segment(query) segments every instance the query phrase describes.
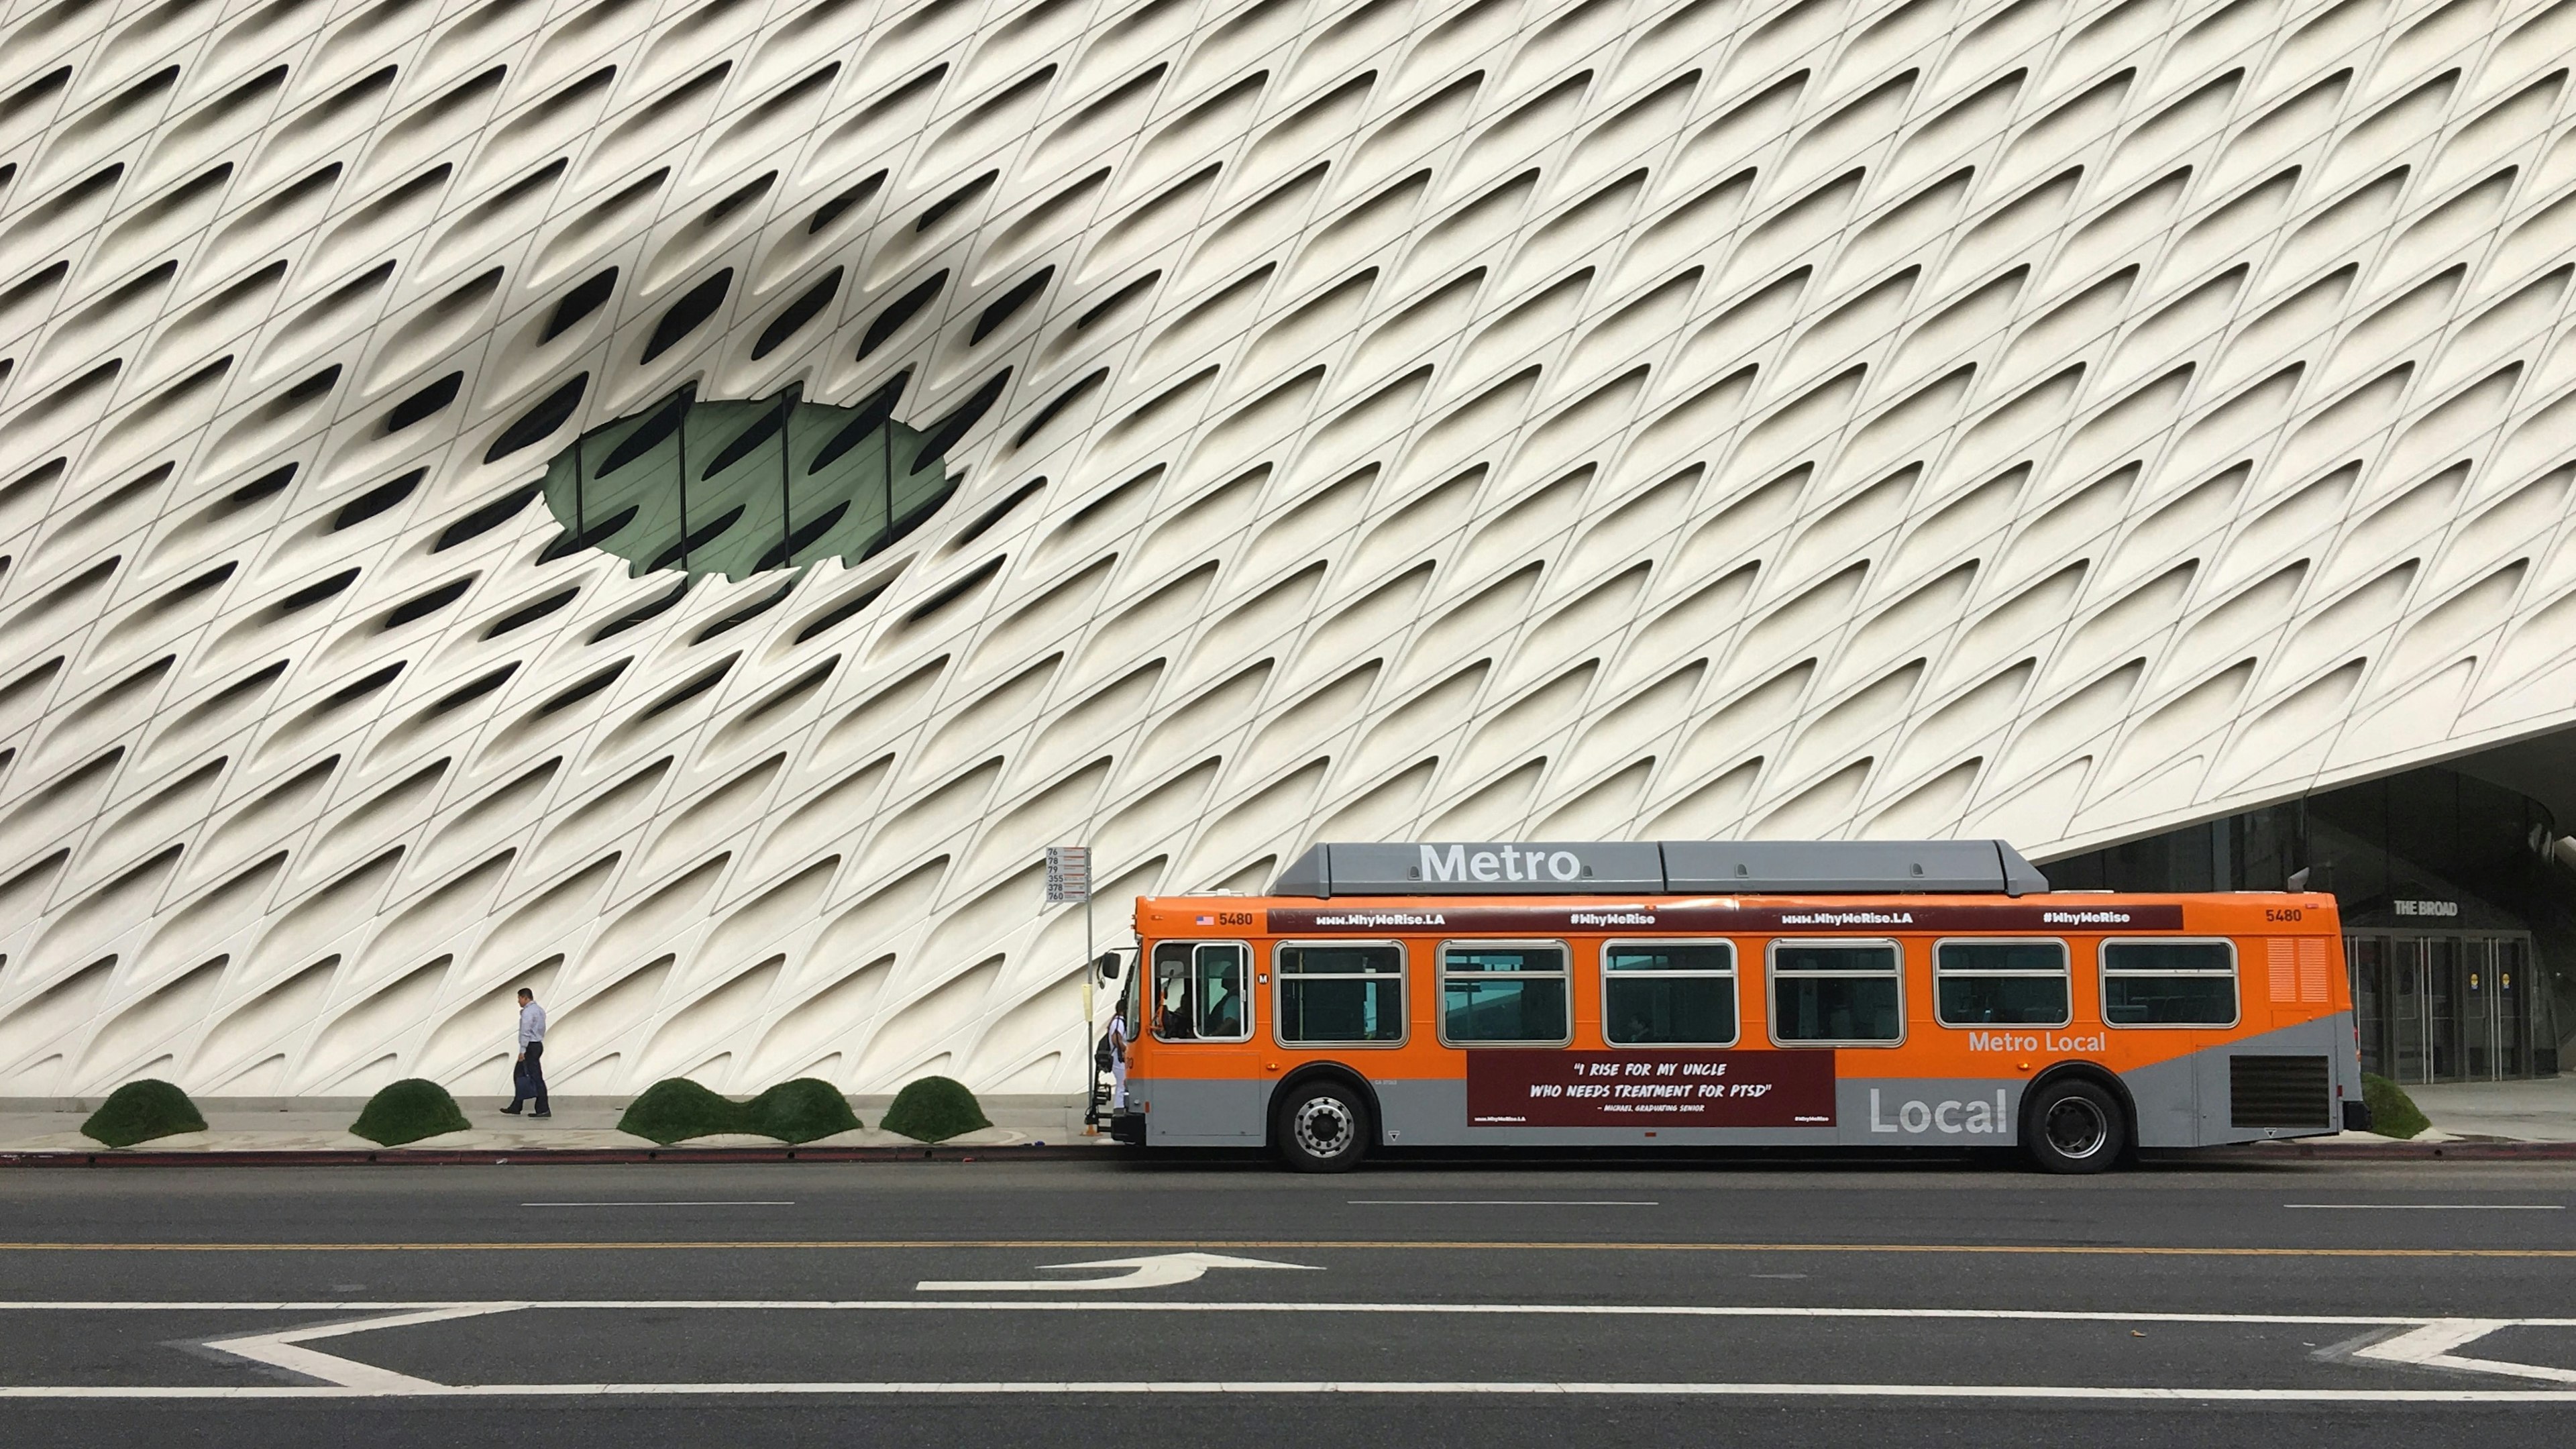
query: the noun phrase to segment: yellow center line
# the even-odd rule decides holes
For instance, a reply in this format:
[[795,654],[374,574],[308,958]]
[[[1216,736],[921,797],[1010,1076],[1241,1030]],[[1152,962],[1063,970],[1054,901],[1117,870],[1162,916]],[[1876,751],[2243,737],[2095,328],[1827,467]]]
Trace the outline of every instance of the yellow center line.
[[1402,1240],[1000,1239],[992,1240],[363,1242],[344,1243],[0,1242],[0,1252],[145,1253],[574,1252],[669,1251],[909,1251],[962,1249],[1063,1250],[1526,1251],[1628,1253],[1651,1252],[1752,1254],[1773,1253],[2195,1257],[2576,1259],[2576,1248],[2231,1247],[2110,1245]]

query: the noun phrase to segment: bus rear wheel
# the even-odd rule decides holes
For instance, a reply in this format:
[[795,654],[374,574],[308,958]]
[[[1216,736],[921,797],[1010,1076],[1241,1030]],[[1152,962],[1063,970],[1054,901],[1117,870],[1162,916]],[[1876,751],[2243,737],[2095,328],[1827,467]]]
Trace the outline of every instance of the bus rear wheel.
[[1357,1167],[1368,1152],[1372,1135],[1369,1113],[1354,1091],[1341,1084],[1326,1080],[1303,1084],[1286,1095],[1278,1112],[1276,1146],[1285,1165],[1304,1172],[1341,1172]]
[[2107,1170],[2119,1160],[2127,1145],[2126,1115],[2111,1093],[2093,1082],[2076,1078],[2054,1081],[2035,1091],[2025,1109],[2023,1143],[2026,1154],[2039,1170],[2061,1174],[2088,1174]]

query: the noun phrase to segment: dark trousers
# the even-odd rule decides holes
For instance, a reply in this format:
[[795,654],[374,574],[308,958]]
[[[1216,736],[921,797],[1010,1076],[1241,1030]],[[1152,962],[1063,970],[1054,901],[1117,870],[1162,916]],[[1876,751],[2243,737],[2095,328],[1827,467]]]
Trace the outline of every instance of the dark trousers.
[[509,1107],[517,1108],[526,1100],[533,1098],[535,1113],[545,1114],[550,1111],[546,1084],[542,1070],[543,1042],[539,1041],[525,1046],[519,1059],[514,1065],[514,1095]]

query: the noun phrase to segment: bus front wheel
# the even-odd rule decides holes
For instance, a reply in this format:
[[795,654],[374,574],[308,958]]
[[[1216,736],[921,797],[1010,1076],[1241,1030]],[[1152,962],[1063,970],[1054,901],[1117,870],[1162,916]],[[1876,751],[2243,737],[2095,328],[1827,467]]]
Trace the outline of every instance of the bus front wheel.
[[2126,1147],[2127,1126],[2125,1114],[2112,1094],[2095,1083],[2076,1077],[2049,1083],[2034,1093],[2025,1111],[2023,1146],[2034,1165],[2044,1171],[2063,1174],[2087,1174],[2106,1170],[2118,1161]]
[[1342,1172],[1355,1167],[1366,1157],[1372,1135],[1367,1109],[1350,1087],[1326,1080],[1307,1083],[1293,1090],[1281,1104],[1275,1141],[1284,1163],[1295,1170],[1311,1172]]

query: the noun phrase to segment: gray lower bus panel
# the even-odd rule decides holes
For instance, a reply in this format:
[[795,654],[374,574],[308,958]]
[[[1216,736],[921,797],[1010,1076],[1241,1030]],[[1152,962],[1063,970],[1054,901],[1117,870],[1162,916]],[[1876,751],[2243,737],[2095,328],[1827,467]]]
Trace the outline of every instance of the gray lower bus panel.
[[[2038,1064],[2032,1073],[1984,1078],[1841,1077],[1835,1084],[1835,1123],[1808,1127],[1619,1127],[1469,1126],[1464,1079],[1368,1079],[1380,1114],[1380,1140],[1390,1146],[1902,1146],[2017,1146],[2023,1097],[2032,1080],[2073,1059]],[[2313,1136],[2341,1130],[2344,1102],[2361,1100],[2361,1087],[2349,1013],[2338,1014],[2209,1048],[2116,1076],[2134,1110],[2137,1146],[2187,1147]],[[1157,1146],[1260,1146],[1266,1139],[1273,1084],[1265,1081],[1163,1079],[1131,1086],[1131,1104],[1144,1109],[1146,1143]],[[1844,1049],[1847,1061],[1867,1051]]]

